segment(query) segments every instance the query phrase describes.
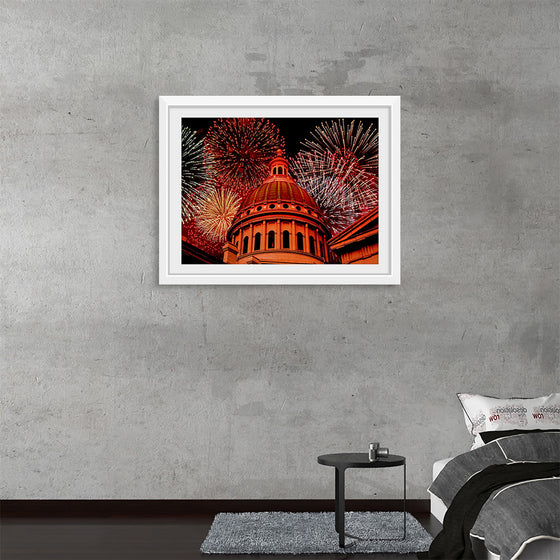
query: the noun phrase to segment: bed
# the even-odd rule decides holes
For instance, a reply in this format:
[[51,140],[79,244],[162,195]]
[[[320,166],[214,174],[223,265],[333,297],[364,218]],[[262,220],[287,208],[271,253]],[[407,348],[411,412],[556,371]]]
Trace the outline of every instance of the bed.
[[[550,422],[537,428],[529,423],[513,425],[495,424],[492,428],[510,428],[493,430],[477,416],[479,430],[473,431],[472,411],[464,407],[467,426],[477,439],[471,450],[452,458],[436,461],[433,466],[433,481],[429,489],[432,515],[443,523],[443,530],[435,539],[426,558],[474,558],[484,560],[558,560],[560,555],[560,425],[555,427],[560,420],[560,405],[555,404],[560,394],[547,395],[544,408],[550,412]],[[528,415],[534,415],[527,398],[520,407],[510,409],[523,411]],[[500,410],[508,409],[502,403]]]

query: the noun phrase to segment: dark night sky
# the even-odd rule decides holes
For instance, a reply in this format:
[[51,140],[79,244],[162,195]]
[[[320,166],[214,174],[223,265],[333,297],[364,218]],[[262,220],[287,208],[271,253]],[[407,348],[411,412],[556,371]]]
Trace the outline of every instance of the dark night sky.
[[[331,121],[336,119],[328,118],[323,119],[317,118],[270,118],[268,120],[277,126],[286,143],[286,152],[288,157],[295,156],[301,147],[300,143],[305,138],[310,138],[310,132],[323,121]],[[192,129],[199,132],[200,135],[204,135],[212,123],[216,119],[200,118],[183,118],[182,124],[188,126]],[[366,129],[372,123],[377,127],[377,119],[367,119],[361,118],[356,120],[362,121]],[[350,121],[355,119],[346,119]]]

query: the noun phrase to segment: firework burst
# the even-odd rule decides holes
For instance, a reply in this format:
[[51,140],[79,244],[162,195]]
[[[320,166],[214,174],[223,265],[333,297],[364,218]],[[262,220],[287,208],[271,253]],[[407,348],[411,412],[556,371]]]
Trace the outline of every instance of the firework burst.
[[277,127],[266,119],[254,118],[233,118],[229,119],[217,119],[209,129],[204,142],[204,158],[206,163],[213,171],[220,181],[241,194],[260,185],[268,174],[268,163],[275,154],[277,149],[284,149],[284,140],[281,136]]
[[338,120],[320,123],[311,134],[311,138],[303,141],[303,150],[291,161],[291,166],[298,183],[314,197],[329,222],[334,233],[339,232],[366,212],[378,206],[378,132],[372,123],[366,129],[361,121]]
[[301,152],[291,160],[290,167],[291,171],[299,185],[306,190],[315,200],[329,224],[332,231],[336,234],[352,223],[361,215],[377,206],[377,183],[371,175],[353,167],[349,168],[341,162],[333,159],[331,155],[324,152]]
[[201,198],[201,190],[204,183],[207,179],[207,174],[204,162],[203,154],[204,140],[198,137],[197,133],[188,127],[183,125],[182,130],[182,167],[181,188],[182,210],[182,220],[184,224],[194,217],[195,209]]
[[213,181],[206,188],[197,205],[196,209],[195,220],[197,225],[206,237],[212,242],[221,243],[225,241],[227,232],[232,223],[241,202],[241,198],[236,192],[223,187]]
[[311,153],[316,152],[329,154],[340,171],[348,173],[364,172],[376,176],[378,172],[378,132],[372,123],[365,129],[362,122],[353,120],[349,123],[345,120],[322,122],[311,134],[312,139],[303,141],[304,150]]

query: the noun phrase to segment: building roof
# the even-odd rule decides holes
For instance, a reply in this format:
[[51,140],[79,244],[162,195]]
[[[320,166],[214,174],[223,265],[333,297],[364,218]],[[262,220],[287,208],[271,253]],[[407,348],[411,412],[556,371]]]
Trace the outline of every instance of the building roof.
[[319,211],[317,204],[307,191],[297,185],[297,184],[291,177],[287,176],[281,179],[275,175],[272,180],[267,180],[259,187],[250,192],[243,200],[239,209],[240,213],[250,207],[260,204],[266,204],[274,202],[290,202],[296,204],[301,204]]
[[238,211],[238,215],[242,214],[245,210],[261,204],[263,205],[282,202],[303,205],[320,213],[319,208],[312,196],[305,190],[299,186],[296,182],[289,174],[289,164],[287,159],[283,155],[282,150],[277,150],[277,154],[269,163],[269,176],[266,178],[261,186],[248,193],[243,200]]
[[224,261],[187,242],[186,237],[182,235],[182,264],[190,264],[194,263],[207,264],[214,264],[221,263]]
[[358,243],[368,238],[378,234],[378,208],[375,209],[361,217],[345,229],[329,240],[328,244],[331,249],[335,251],[351,244]]

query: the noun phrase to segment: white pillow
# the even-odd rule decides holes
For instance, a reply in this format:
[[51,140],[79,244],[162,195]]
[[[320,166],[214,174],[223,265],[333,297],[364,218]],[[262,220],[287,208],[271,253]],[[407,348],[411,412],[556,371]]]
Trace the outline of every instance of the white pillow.
[[551,393],[550,395],[536,398],[512,398],[504,399],[464,393],[457,394],[463,409],[465,422],[469,431],[475,438],[474,448],[483,444],[478,434],[485,431],[513,430],[560,429],[560,393]]

